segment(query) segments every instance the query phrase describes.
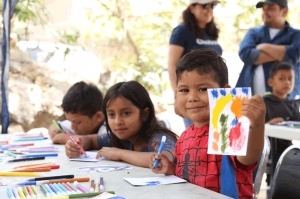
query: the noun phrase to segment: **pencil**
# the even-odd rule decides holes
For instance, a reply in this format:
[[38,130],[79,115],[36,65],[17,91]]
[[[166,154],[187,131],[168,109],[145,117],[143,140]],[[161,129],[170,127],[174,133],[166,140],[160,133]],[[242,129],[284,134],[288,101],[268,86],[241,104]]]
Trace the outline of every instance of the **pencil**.
[[38,173],[28,172],[0,172],[0,176],[40,176],[42,175]]

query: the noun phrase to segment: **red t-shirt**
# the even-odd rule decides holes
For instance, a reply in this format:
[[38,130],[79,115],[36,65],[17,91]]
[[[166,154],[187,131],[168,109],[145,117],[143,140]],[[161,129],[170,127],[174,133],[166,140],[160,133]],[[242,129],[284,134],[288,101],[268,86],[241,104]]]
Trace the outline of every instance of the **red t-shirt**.
[[[182,133],[176,144],[175,150],[176,164],[175,171],[175,175],[184,179],[189,182],[197,185],[211,190],[220,193],[221,189],[220,178],[222,155],[207,154],[209,128],[208,124],[200,128],[195,127],[195,125],[192,125]],[[236,173],[236,178],[238,194],[240,199],[248,199],[253,197],[253,188],[252,171],[256,166],[256,164],[248,166],[243,165],[237,160],[235,156],[230,156],[230,157],[234,164]]]

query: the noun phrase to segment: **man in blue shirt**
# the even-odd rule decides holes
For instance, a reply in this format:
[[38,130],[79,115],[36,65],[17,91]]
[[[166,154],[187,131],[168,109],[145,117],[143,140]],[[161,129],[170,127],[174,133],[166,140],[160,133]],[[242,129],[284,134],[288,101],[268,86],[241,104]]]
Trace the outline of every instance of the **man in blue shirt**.
[[290,63],[294,66],[295,78],[295,86],[293,91],[289,97],[296,99],[300,97],[300,59],[299,61],[300,53],[300,31],[290,27],[289,23],[285,21],[288,11],[288,7],[287,0],[266,0],[263,2],[259,2],[256,4],[256,8],[262,8],[262,18],[264,25],[249,30],[244,39],[240,45],[239,55],[244,64],[244,66],[242,70],[236,86],[239,87],[250,86],[254,94],[264,95],[267,92],[272,92],[272,91],[267,82],[269,78],[269,72],[274,62],[281,61],[285,61]]

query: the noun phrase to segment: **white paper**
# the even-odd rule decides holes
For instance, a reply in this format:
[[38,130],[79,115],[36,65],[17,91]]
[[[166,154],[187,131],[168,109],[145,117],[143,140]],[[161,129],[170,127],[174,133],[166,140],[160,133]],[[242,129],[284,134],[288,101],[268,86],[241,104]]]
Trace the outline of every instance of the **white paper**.
[[208,154],[238,155],[245,156],[247,151],[248,138],[250,123],[248,118],[242,115],[241,108],[242,110],[242,101],[249,99],[251,96],[251,90],[248,86],[247,88],[228,88],[212,89],[208,89],[208,93],[210,109],[210,124],[209,131],[208,150]]
[[86,152],[87,156],[86,158],[84,155],[82,155],[78,158],[72,158],[69,160],[73,161],[88,162],[99,162],[97,161],[101,160],[105,158],[101,157],[97,159],[96,158],[97,152]]
[[103,172],[116,171],[121,170],[125,170],[132,169],[134,168],[128,165],[122,164],[118,165],[102,165],[90,166],[78,168],[81,170],[87,171],[88,173]]
[[173,175],[169,176],[163,176],[157,177],[139,178],[122,178],[133,185],[138,186],[150,186],[166,184],[183,183],[187,181],[183,179]]
[[95,197],[89,199],[127,199],[123,197],[122,197],[112,194],[111,194],[107,192],[103,192],[103,193]]

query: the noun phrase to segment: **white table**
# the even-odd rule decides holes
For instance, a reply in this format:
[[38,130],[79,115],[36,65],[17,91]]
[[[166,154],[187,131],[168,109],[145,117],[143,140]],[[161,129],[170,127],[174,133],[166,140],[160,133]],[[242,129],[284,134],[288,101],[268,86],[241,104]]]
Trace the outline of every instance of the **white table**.
[[[130,199],[135,199],[139,198],[148,199],[183,199],[181,198],[190,199],[196,198],[207,199],[227,199],[230,198],[204,188],[188,183],[172,184],[168,185],[148,186],[141,186],[137,187],[133,186],[124,180],[123,177],[151,177],[158,176],[149,169],[132,166],[135,168],[131,170],[114,171],[101,173],[88,173],[85,171],[78,170],[79,167],[90,166],[101,164],[105,165],[112,164],[125,164],[123,163],[105,160],[102,160],[96,163],[90,162],[78,162],[70,161],[65,154],[63,145],[55,145],[60,148],[59,157],[46,157],[46,160],[12,163],[0,163],[0,170],[2,171],[7,170],[19,165],[40,163],[45,162],[55,162],[61,166],[60,169],[56,169],[49,172],[44,172],[45,176],[73,174],[77,177],[89,177],[92,179],[95,177],[100,178],[100,176],[104,178],[105,191],[115,191],[115,194]],[[12,186],[12,182],[20,182],[33,177],[4,177],[0,176],[0,178],[6,182],[8,186]],[[0,199],[9,199],[6,191],[6,187],[2,186],[0,189]],[[89,190],[90,182],[80,183]],[[44,142],[50,143],[49,140]]]
[[298,128],[294,128],[283,126],[276,125],[272,125],[266,124],[265,127],[265,135],[268,135],[266,136],[277,138],[289,140],[296,140],[300,141],[300,129]]

